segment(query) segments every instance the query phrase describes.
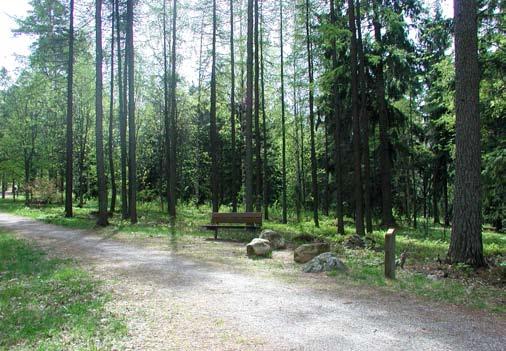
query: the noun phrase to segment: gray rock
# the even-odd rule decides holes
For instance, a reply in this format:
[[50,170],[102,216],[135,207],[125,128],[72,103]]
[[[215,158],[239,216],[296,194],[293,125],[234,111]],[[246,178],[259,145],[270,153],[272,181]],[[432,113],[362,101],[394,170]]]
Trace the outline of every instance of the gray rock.
[[329,251],[330,247],[328,243],[313,243],[311,244],[305,244],[300,246],[295,249],[294,254],[294,261],[300,263],[305,263],[309,261],[322,253]]
[[275,250],[278,249],[282,249],[286,248],[286,244],[284,239],[282,235],[272,230],[267,229],[262,231],[259,238],[268,240],[270,242],[270,246]]
[[269,241],[265,239],[255,238],[246,246],[247,254],[249,256],[268,256],[272,251]]
[[346,247],[350,249],[360,249],[365,248],[366,244],[363,238],[355,234],[356,235],[351,236],[347,239],[345,240],[344,245]]
[[307,273],[317,273],[327,271],[331,271],[335,270],[343,272],[348,270],[343,262],[338,259],[336,255],[330,252],[326,252],[315,257],[303,266],[303,271]]

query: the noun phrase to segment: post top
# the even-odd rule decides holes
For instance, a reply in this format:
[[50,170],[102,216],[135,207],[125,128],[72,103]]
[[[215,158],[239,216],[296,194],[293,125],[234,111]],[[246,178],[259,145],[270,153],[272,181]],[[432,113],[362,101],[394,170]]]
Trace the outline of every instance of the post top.
[[391,235],[395,235],[395,228],[389,228],[387,231],[386,235],[391,236]]

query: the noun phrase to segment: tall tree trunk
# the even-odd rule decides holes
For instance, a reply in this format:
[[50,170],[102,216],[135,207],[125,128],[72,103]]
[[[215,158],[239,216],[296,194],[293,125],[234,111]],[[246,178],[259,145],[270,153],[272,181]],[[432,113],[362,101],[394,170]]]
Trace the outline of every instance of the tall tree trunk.
[[255,179],[256,207],[257,212],[261,212],[262,202],[262,171],[261,148],[262,143],[260,133],[260,121],[259,117],[260,109],[260,89],[259,85],[260,77],[259,40],[259,6],[258,4],[259,0],[255,0],[255,8],[254,10],[255,14],[254,37],[254,67],[255,71],[254,76],[254,105],[255,133],[255,157],[256,169],[255,173],[256,177]]
[[373,23],[375,39],[379,48],[379,54],[380,58],[375,68],[376,78],[376,91],[379,117],[380,139],[380,172],[382,200],[382,226],[392,226],[394,223],[392,212],[392,191],[391,187],[392,169],[389,147],[389,128],[388,113],[386,103],[385,85],[383,67],[383,50],[381,30],[381,25],[379,17],[379,13],[380,0],[374,0],[374,12]]
[[329,179],[330,175],[329,168],[329,161],[328,138],[328,133],[329,119],[327,114],[325,114],[324,125],[324,168],[325,172],[324,183],[324,187],[323,202],[322,211],[325,216],[329,216],[330,196],[330,186]]
[[448,255],[452,262],[462,262],[477,267],[486,265],[483,254],[483,249],[481,229],[481,192],[480,188],[481,154],[479,107],[479,88],[480,76],[478,58],[477,27],[477,0],[454,0],[455,34],[455,44],[456,132],[455,136],[456,146],[455,190],[452,232]]
[[432,179],[432,204],[433,212],[432,210],[434,224],[438,224],[440,223],[439,214],[439,209],[438,205],[439,199],[439,195],[440,184],[438,183],[439,177],[439,171],[440,157],[438,154],[434,163]]
[[[339,109],[340,104],[338,86],[337,80],[334,80],[332,85],[333,103],[333,110],[332,108],[334,123],[334,155],[335,171],[336,193],[336,206],[337,228],[337,233],[344,236],[344,224],[343,201],[342,188],[343,190],[342,171],[341,132],[341,119]],[[331,52],[332,60],[332,68],[336,71],[338,67],[336,41],[335,37],[332,41],[332,48]],[[329,4],[330,6],[330,16],[332,25],[336,27],[337,23],[334,0],[330,0]]]
[[296,58],[293,54],[293,112],[295,132],[295,147],[296,169],[296,173],[297,177],[295,190],[296,196],[295,204],[296,206],[296,210],[297,222],[301,222],[301,210],[302,196],[301,192],[302,186],[302,175],[300,158],[299,135],[299,123],[298,110],[297,106],[298,104],[298,100],[296,76]]
[[363,190],[361,166],[361,149],[360,126],[358,106],[358,90],[357,83],[358,79],[357,72],[357,46],[355,17],[354,0],[348,0],[348,9],[349,23],[351,34],[350,63],[351,71],[351,88],[353,124],[353,144],[354,166],[355,188],[355,219],[356,231],[358,235],[363,236],[364,234],[363,211]]
[[66,177],[65,192],[65,217],[72,217],[73,215],[72,203],[73,189],[73,76],[74,54],[74,0],[70,0],[70,13],[69,18],[70,22],[69,27],[69,49],[68,66],[67,89],[67,105],[66,128],[66,166],[65,173]]
[[16,181],[14,178],[12,181],[12,188],[13,202],[16,202],[17,191],[16,186]]
[[218,167],[218,157],[217,153],[218,143],[218,138],[216,116],[216,32],[217,28],[216,5],[216,0],[213,0],[213,18],[212,41],[212,57],[211,80],[210,113],[210,140],[211,162],[211,182],[212,204],[212,208],[213,212],[218,212],[219,208]]
[[[167,198],[167,202],[169,202],[170,195],[169,188],[169,184],[170,174],[169,170],[170,158],[169,154],[170,150],[170,131],[169,108],[168,66],[167,49],[167,12],[166,5],[167,1],[163,0],[163,46],[163,60],[164,72],[163,76],[164,96],[163,112],[164,120],[164,150],[163,167],[167,182],[167,193],[166,191]],[[199,108],[200,106],[200,100],[199,102]]]
[[137,188],[137,179],[136,148],[136,135],[135,112],[135,90],[134,78],[135,74],[134,55],[133,22],[133,14],[134,0],[127,0],[127,40],[126,47],[128,67],[128,114],[129,158],[129,165],[128,169],[129,173],[129,204],[130,220],[132,224],[137,223],[137,210],[136,206]]
[[102,47],[102,0],[97,0],[96,4],[96,85],[95,100],[96,122],[95,132],[96,146],[97,177],[98,187],[98,216],[97,225],[101,226],[105,226],[108,224],[107,201],[106,180],[104,158],[103,135],[103,113],[102,96],[103,88],[102,65],[103,56]]
[[308,67],[309,89],[309,111],[310,133],[310,142],[311,164],[312,191],[313,203],[313,218],[315,226],[319,227],[318,209],[319,205],[318,183],[317,174],[317,166],[315,144],[314,107],[314,88],[313,71],[312,46],[310,34],[310,18],[309,14],[310,10],[310,5],[309,0],[306,0],[306,16],[305,20],[306,32],[306,41],[307,51]]
[[126,54],[125,57],[125,66],[123,71],[122,69],[121,38],[119,0],[115,0],[115,10],[117,41],[118,73],[118,92],[119,114],[120,148],[121,187],[121,199],[122,219],[127,219],[129,216],[127,189],[127,133],[126,110],[126,89],[127,91],[126,82],[127,71],[126,62]]
[[2,174],[1,186],[1,190],[2,194],[1,193],[2,199],[5,199],[7,186],[5,173]]
[[357,42],[358,55],[360,63],[359,68],[360,103],[360,120],[363,137],[362,144],[362,152],[364,167],[363,181],[364,185],[364,212],[366,224],[366,229],[367,233],[372,233],[372,213],[371,206],[370,175],[369,137],[369,115],[366,108],[368,103],[367,98],[366,73],[366,64],[362,36],[361,24],[362,24],[360,8],[360,0],[357,0],[356,7],[357,17],[356,15],[357,35],[358,35]]
[[285,102],[284,79],[284,51],[283,44],[284,46],[283,30],[283,0],[279,0],[280,22],[280,63],[281,95],[281,113],[282,135],[282,223],[287,223],[287,200],[286,177],[286,137],[285,114]]
[[444,178],[443,179],[443,191],[444,211],[444,225],[449,227],[450,223],[449,209],[448,196],[448,168],[446,156],[445,157],[444,167],[443,174]]
[[245,128],[245,159],[244,163],[245,181],[245,196],[246,212],[253,212],[253,178],[252,174],[253,170],[252,129],[252,118],[253,80],[253,0],[248,0],[247,38],[247,48],[246,79],[246,105]]
[[171,74],[171,93],[170,128],[170,139],[169,162],[169,187],[168,185],[169,197],[168,206],[169,212],[169,216],[172,222],[175,221],[176,215],[176,185],[177,181],[176,176],[176,119],[177,109],[176,80],[176,59],[177,55],[176,50],[176,41],[177,39],[176,34],[177,12],[177,0],[173,0],[172,27]]
[[232,181],[231,191],[232,201],[232,212],[237,212],[237,198],[238,186],[237,186],[239,177],[238,170],[239,167],[238,162],[236,146],[236,118],[235,111],[236,113],[235,98],[235,65],[234,42],[234,6],[233,4],[234,0],[230,0],[229,4],[230,6],[230,49],[231,71],[231,80],[230,103],[230,112],[231,134],[231,153]]
[[261,92],[261,102],[262,118],[263,140],[263,165],[262,163],[263,171],[263,195],[264,219],[269,220],[269,189],[268,158],[267,126],[266,120],[265,97],[264,65],[264,43],[263,38],[264,28],[262,6],[260,9],[260,22],[261,26],[260,33],[260,58]]
[[[114,10],[112,13],[111,30],[111,59],[110,63],[111,67],[110,94],[109,119],[108,142],[108,148],[109,166],[111,186],[111,194],[110,211],[111,215],[115,213],[116,199],[116,194],[117,192],[115,176],[114,157],[114,139],[113,135],[114,129],[114,123],[113,125],[114,115],[114,48],[115,42],[114,38],[115,28],[115,24],[116,18]],[[114,3],[120,0],[113,0],[113,9],[114,7]]]

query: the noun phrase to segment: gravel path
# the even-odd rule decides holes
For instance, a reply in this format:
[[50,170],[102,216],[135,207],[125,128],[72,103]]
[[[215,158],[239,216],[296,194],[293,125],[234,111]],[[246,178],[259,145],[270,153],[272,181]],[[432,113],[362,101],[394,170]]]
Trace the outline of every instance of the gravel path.
[[354,291],[354,287],[338,287],[331,293],[249,274],[233,272],[211,267],[204,262],[192,261],[163,250],[150,249],[101,237],[91,232],[64,228],[8,214],[0,214],[0,226],[13,231],[40,244],[56,254],[75,257],[106,282],[114,298],[109,307],[114,312],[125,316],[129,332],[128,337],[118,345],[118,349],[137,350],[356,350],[506,350],[506,319],[479,312],[470,312],[455,307],[430,304],[397,295],[385,296],[374,292]]

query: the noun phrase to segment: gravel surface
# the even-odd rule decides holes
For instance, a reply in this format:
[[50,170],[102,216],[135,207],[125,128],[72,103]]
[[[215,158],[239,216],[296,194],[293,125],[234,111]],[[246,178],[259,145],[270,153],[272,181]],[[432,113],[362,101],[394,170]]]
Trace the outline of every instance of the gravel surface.
[[125,317],[129,335],[117,345],[118,349],[141,350],[506,350],[506,320],[502,317],[455,307],[425,302],[399,295],[385,295],[366,289],[336,285],[333,291],[317,290],[311,287],[267,278],[250,272],[239,272],[213,266],[201,261],[191,260],[169,252],[104,238],[89,231],[63,228],[8,214],[0,214],[0,226],[13,231],[24,237],[35,241],[55,254],[76,258],[107,283],[107,289],[113,293],[113,300],[107,308]]

